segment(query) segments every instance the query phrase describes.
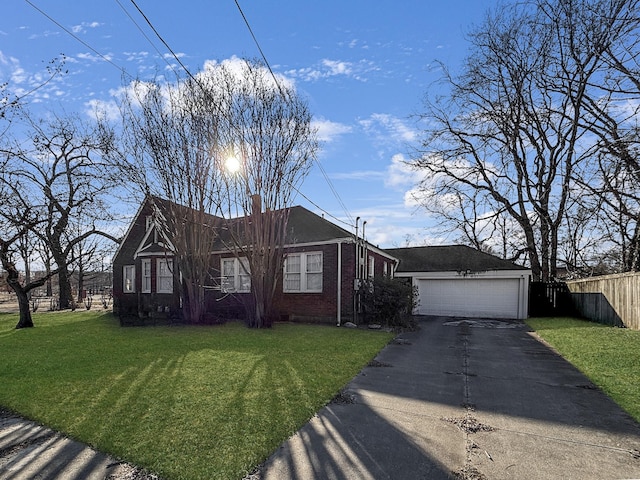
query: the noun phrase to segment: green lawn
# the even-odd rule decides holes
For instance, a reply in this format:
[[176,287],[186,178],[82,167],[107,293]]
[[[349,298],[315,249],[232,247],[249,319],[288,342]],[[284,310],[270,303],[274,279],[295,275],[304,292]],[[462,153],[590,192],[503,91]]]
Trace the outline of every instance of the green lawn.
[[267,457],[337,393],[393,336],[388,333],[321,326],[279,324],[268,330],[251,330],[237,323],[208,327],[168,327],[122,328],[111,314],[69,312],[34,314],[34,329],[15,330],[17,315],[0,315],[0,405],[68,434],[101,450],[148,469],[168,479],[225,479],[240,478]]
[[640,421],[640,331],[607,326],[583,320],[568,318],[531,318],[526,321],[539,335],[586,375],[600,388],[638,421]]

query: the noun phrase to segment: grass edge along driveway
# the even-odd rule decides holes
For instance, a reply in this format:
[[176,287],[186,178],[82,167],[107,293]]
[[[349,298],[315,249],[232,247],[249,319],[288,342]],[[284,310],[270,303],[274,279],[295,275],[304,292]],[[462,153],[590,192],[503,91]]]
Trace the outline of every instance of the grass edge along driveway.
[[640,362],[640,331],[604,325],[580,319],[563,317],[530,318],[526,322],[537,334],[584,374],[597,386],[640,423],[640,375],[638,369]]
[[122,328],[110,313],[78,312],[34,314],[35,329],[14,330],[17,315],[0,315],[0,405],[57,430],[107,453],[150,470],[167,479],[225,479],[240,478],[265,459],[324,405],[394,337],[390,333],[323,326],[279,324],[269,330],[252,330],[239,323],[208,327],[170,327]]

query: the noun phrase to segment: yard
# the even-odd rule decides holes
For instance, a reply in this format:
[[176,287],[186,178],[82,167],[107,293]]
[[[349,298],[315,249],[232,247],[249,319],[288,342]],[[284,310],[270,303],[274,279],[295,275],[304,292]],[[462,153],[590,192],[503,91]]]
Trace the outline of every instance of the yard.
[[640,376],[638,368],[640,364],[640,331],[602,325],[584,320],[569,318],[531,318],[526,321],[543,339],[551,345],[565,358],[590,378],[591,381],[640,422]]
[[33,329],[15,330],[17,314],[0,314],[0,405],[63,432],[96,448],[148,469],[168,479],[223,479],[240,478],[266,458],[336,394],[393,336],[389,333],[320,326],[280,324],[270,330],[251,330],[238,323],[212,327],[169,327],[121,328],[112,314],[92,312],[35,313]]

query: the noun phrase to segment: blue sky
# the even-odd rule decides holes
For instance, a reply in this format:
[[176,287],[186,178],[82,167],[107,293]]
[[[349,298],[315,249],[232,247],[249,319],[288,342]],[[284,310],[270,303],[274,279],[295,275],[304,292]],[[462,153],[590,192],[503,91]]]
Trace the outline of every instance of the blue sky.
[[[300,191],[329,215],[351,223],[358,216],[367,221],[367,240],[384,247],[441,243],[453,243],[456,239],[438,237],[432,227],[435,222],[411,202],[409,193],[419,178],[402,164],[420,138],[419,126],[411,116],[421,111],[424,95],[435,94],[440,73],[436,61],[440,61],[456,72],[469,48],[464,35],[496,2],[489,0],[374,0],[276,1],[238,0],[273,71],[293,81],[299,93],[308,99],[324,145],[318,158],[347,211],[340,204],[318,166],[314,167]],[[29,97],[34,111],[87,112],[93,103],[110,101],[112,93],[123,86],[121,67],[132,77],[150,78],[176,64],[130,0],[73,1],[29,0],[64,29],[23,0],[8,0],[3,6],[0,21],[0,83],[6,82],[18,92],[28,90],[45,76],[45,66],[51,59],[65,54],[69,73]],[[208,60],[222,61],[233,56],[259,58],[259,52],[233,0],[187,0],[179,3],[162,0],[135,0],[137,4],[181,61],[194,73]],[[320,210],[301,196],[295,201],[320,214]]]

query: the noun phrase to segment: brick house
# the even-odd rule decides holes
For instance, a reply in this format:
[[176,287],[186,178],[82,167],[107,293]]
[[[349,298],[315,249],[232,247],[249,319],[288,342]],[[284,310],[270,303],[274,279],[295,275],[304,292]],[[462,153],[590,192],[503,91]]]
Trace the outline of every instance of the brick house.
[[[282,274],[278,279],[274,302],[276,313],[281,320],[322,322],[340,324],[357,316],[356,288],[360,279],[381,275],[393,276],[398,261],[390,254],[364,241],[348,231],[300,206],[289,207],[287,228],[283,251],[285,256]],[[147,198],[138,210],[113,260],[113,283],[114,313],[122,316],[156,319],[179,315],[182,303],[177,285],[181,278],[173,260],[171,239],[163,236],[154,224],[154,203]],[[236,257],[221,241],[211,253],[212,280],[207,289],[207,311],[212,319],[240,316],[250,294],[251,282],[245,259]],[[211,224],[223,229],[230,222],[211,216]],[[167,202],[156,198],[155,202]]]

